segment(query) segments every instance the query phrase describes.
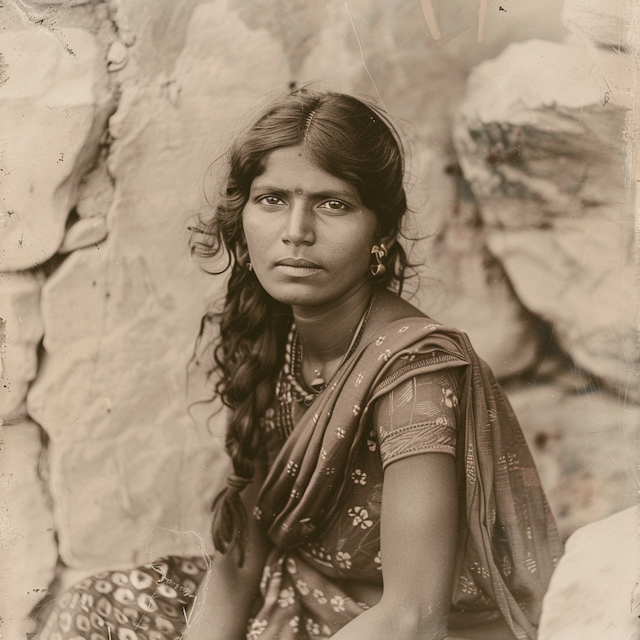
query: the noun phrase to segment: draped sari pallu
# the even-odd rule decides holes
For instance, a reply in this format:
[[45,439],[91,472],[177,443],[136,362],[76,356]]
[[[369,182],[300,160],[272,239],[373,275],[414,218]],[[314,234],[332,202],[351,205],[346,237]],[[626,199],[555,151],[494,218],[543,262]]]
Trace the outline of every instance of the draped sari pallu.
[[391,323],[380,337],[359,348],[337,373],[332,383],[318,396],[281,447],[259,495],[255,515],[275,545],[266,565],[261,588],[264,603],[249,624],[248,639],[283,640],[305,637],[329,637],[366,609],[366,605],[352,601],[334,581],[330,563],[323,572],[307,563],[296,548],[320,538],[338,517],[359,446],[370,430],[371,403],[416,374],[459,368],[461,374],[460,417],[456,448],[456,469],[459,492],[459,530],[450,622],[453,626],[470,618],[489,620],[499,611],[518,640],[535,639],[542,598],[562,548],[531,454],[510,404],[487,365],[474,352],[465,333],[424,318],[410,318]]

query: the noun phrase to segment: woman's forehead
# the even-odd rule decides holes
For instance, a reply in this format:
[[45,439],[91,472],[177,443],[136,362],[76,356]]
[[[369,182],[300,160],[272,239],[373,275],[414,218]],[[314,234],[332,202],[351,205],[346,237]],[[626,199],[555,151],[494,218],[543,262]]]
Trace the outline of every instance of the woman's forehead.
[[264,171],[253,180],[252,188],[275,187],[280,189],[298,193],[334,191],[352,195],[357,197],[358,193],[356,188],[348,182],[329,173],[317,165],[304,145],[292,147],[285,147],[276,149],[270,153],[266,160]]

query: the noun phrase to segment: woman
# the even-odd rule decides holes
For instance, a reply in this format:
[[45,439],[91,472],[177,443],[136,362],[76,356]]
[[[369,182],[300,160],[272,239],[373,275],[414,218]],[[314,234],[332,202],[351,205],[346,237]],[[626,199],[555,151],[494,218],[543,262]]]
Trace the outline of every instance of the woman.
[[190,640],[287,639],[322,637],[350,639],[534,638],[541,599],[561,547],[530,453],[505,396],[462,332],[438,324],[399,297],[408,261],[398,239],[406,207],[402,150],[395,131],[383,112],[348,95],[299,91],[276,102],[241,136],[229,153],[229,172],[213,216],[196,231],[194,250],[201,255],[229,254],[231,270],[225,305],[220,317],[206,316],[202,325],[221,324],[214,358],[220,376],[215,389],[230,410],[226,446],[234,469],[214,504],[213,539],[217,551],[209,568],[199,559],[167,558],[131,572],[106,573],[86,580],[61,598],[43,633],[42,638],[174,638],[186,631]]

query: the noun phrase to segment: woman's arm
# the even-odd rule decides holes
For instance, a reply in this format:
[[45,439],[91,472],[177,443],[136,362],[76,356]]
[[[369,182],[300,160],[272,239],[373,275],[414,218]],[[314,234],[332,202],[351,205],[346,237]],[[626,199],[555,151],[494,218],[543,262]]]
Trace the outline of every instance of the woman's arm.
[[452,592],[457,532],[457,490],[454,458],[448,454],[435,452],[415,455],[392,462],[385,471],[381,515],[381,553],[384,588],[382,598],[378,604],[356,618],[333,636],[334,640],[440,640],[447,638],[447,621]]
[[224,555],[218,552],[214,554],[209,581],[203,580],[197,592],[197,598],[192,614],[192,621],[185,640],[244,640],[251,608],[257,596],[261,577],[270,545],[251,514],[255,505],[258,494],[265,477],[265,470],[256,464],[256,473],[254,482],[246,488],[242,495],[242,499],[247,515],[247,530],[244,537],[245,549],[245,559],[243,568],[237,567],[237,555],[232,551]]

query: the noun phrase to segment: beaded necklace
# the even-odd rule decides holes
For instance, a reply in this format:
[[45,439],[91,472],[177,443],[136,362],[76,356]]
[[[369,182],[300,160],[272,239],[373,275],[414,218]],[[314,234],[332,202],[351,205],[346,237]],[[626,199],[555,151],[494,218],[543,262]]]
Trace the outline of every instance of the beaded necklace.
[[[286,403],[290,405],[293,399],[299,402],[303,402],[306,406],[310,406],[317,396],[325,387],[324,380],[322,386],[314,385],[313,391],[309,392],[303,386],[302,371],[302,348],[299,343],[297,330],[294,322],[289,333],[285,349],[285,362],[277,381],[276,388],[276,396],[281,403]],[[353,353],[361,341],[371,310],[375,294],[374,293],[357,327],[351,342],[339,365],[338,370]]]

